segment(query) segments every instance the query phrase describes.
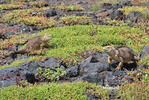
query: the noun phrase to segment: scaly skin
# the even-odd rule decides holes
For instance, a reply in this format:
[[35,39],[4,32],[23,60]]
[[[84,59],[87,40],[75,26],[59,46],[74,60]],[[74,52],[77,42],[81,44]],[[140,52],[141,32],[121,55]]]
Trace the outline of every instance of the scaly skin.
[[44,36],[38,36],[33,38],[28,41],[25,48],[21,50],[10,53],[13,54],[22,54],[26,53],[33,54],[43,54],[45,50],[44,47],[45,46],[47,46],[47,42],[52,39],[52,36],[50,35],[45,34]]
[[111,64],[112,64],[112,60],[114,60],[120,63],[118,65],[116,68],[118,70],[120,70],[123,65],[123,63],[127,63],[131,61],[138,61],[139,59],[132,49],[126,46],[120,46],[116,47],[112,46],[107,46],[103,47],[104,51],[109,55],[108,59],[108,63]]

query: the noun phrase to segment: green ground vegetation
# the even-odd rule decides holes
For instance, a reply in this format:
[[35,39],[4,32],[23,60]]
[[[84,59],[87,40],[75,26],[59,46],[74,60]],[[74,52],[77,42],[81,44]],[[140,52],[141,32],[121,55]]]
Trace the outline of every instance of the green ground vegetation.
[[143,30],[141,30],[138,28],[133,28],[126,26],[105,26],[83,25],[77,25],[73,26],[69,26],[61,27],[46,29],[42,31],[36,35],[30,36],[30,38],[34,37],[38,35],[44,35],[45,33],[50,34],[51,34],[53,38],[48,42],[50,47],[46,52],[44,56],[50,56],[64,59],[67,62],[74,64],[83,60],[83,58],[81,55],[82,52],[86,52],[87,50],[96,51],[103,51],[102,48],[104,46],[113,44],[114,45],[126,45],[133,49],[136,53],[140,53],[140,52],[145,45],[148,44],[149,38],[147,38],[147,37]]
[[136,11],[141,12],[143,17],[145,18],[149,18],[149,8],[148,7],[138,6],[127,6],[123,8],[119,8],[119,10],[123,11],[125,15],[126,14],[127,15],[131,12]]
[[121,97],[122,100],[148,100],[149,98],[149,94],[148,96],[149,90],[149,69],[141,69],[131,72],[128,73],[130,77],[127,78],[130,80],[132,80],[132,82],[128,82],[122,84],[116,92],[118,97]]
[[0,94],[1,100],[19,100],[23,98],[25,100],[32,100],[36,99],[37,100],[44,100],[48,99],[49,100],[86,100],[87,98],[87,94],[90,93],[90,94],[95,95],[96,94],[100,100],[104,100],[108,99],[107,94],[110,90],[106,90],[104,89],[100,86],[96,86],[95,84],[91,84],[86,82],[79,82],[75,83],[66,83],[62,84],[54,83],[40,85],[36,85],[28,87],[22,88],[24,87],[12,86],[5,88],[3,88],[0,92]]

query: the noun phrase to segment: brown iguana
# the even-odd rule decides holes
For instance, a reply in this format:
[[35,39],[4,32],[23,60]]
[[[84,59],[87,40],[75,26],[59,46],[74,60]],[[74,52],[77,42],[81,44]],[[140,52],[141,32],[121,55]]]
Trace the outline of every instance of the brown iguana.
[[45,46],[49,45],[47,44],[50,39],[51,41],[52,37],[52,36],[48,34],[46,34],[42,36],[38,36],[33,38],[29,40],[28,41],[24,49],[16,51],[13,51],[9,54],[22,54],[26,53],[33,54],[42,54],[44,49],[44,45]]
[[104,49],[103,50],[109,55],[108,59],[108,63],[111,64],[112,62],[112,60],[114,60],[118,62],[119,62],[119,63],[116,69],[120,70],[124,62],[125,63],[129,63],[131,61],[138,61],[139,59],[139,58],[132,49],[126,46],[120,46],[116,47],[112,46],[106,46],[102,48]]

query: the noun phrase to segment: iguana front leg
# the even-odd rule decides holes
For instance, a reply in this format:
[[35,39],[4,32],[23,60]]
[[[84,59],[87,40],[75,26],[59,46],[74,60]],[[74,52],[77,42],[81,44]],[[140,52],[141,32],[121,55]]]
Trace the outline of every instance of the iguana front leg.
[[123,65],[123,59],[124,58],[120,57],[120,62],[116,68],[116,70],[120,70]]
[[112,64],[112,59],[109,55],[108,60],[108,64]]
[[46,44],[42,43],[40,46],[41,55],[42,54],[44,54],[46,50],[45,48],[44,50],[44,45]]
[[119,52],[117,49],[115,52],[115,57],[118,58]]

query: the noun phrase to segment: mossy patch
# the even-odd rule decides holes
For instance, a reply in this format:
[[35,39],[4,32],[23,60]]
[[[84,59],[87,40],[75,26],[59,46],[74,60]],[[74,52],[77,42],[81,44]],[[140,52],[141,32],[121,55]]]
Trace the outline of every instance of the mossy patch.
[[110,90],[106,90],[104,89],[100,86],[94,85],[96,84],[92,84],[85,82],[78,82],[76,83],[66,83],[62,84],[54,83],[39,85],[36,86],[36,85],[28,87],[23,88],[21,87],[16,86],[12,86],[5,88],[3,88],[0,92],[0,94],[1,100],[19,100],[23,98],[25,100],[31,100],[35,99],[40,100],[47,100],[45,99],[54,100],[86,100],[87,98],[87,94],[93,92],[90,90],[94,90],[96,92],[99,99],[104,100],[108,99],[107,95]]
[[5,10],[10,10],[19,9],[23,8],[24,5],[22,4],[1,4],[0,7],[0,11]]
[[39,1],[35,1],[29,2],[29,5],[32,7],[39,7],[40,8],[41,7],[48,6],[48,2],[41,0]]
[[67,16],[65,17],[61,17],[60,19],[60,23],[62,23],[66,25],[79,25],[77,24],[82,25],[88,25],[92,23],[93,23],[91,18],[86,16]]
[[[95,50],[102,51],[102,46],[113,44],[114,45],[126,45],[132,48],[138,53],[139,53],[142,48],[143,48],[146,43],[147,45],[148,38],[141,39],[137,37],[140,34],[138,33],[144,34],[144,31],[141,30],[137,28],[132,28],[125,26],[98,26],[97,29],[93,26],[86,26],[78,25],[76,26],[70,26],[55,28],[53,28],[41,31],[38,35],[44,34],[47,33],[51,34],[53,38],[49,43],[49,45],[52,47],[46,52],[46,56],[51,56],[63,58],[74,59],[70,54],[71,53],[75,53],[75,51],[84,52],[82,51],[89,50]],[[97,30],[97,34],[92,36],[92,34],[95,29]],[[142,42],[145,42],[143,45]]]
[[48,44],[50,45],[49,49],[46,51],[45,56],[49,56],[61,58],[67,60],[67,61],[69,64],[73,62],[73,64],[76,64],[76,62],[80,62],[84,59],[81,58],[83,57],[73,56],[77,53],[75,52],[80,53],[85,52],[89,50],[94,51],[98,51],[102,52],[103,51],[102,48],[104,46],[113,44],[114,45],[126,45],[133,49],[136,53],[139,53],[143,47],[147,44],[148,44],[149,38],[147,38],[143,30],[141,30],[138,28],[133,28],[126,26],[103,26],[83,25],[76,25],[74,26],[69,26],[53,28],[47,29],[42,31],[36,35],[30,36],[30,38],[33,37],[40,35],[44,35],[45,33],[50,34],[51,34],[53,38],[49,42]]
[[56,9],[60,10],[69,11],[83,11],[84,9],[85,8],[81,7],[81,5],[76,4],[67,6],[63,3],[61,3],[61,4],[56,6]]
[[[10,24],[14,23],[19,24],[23,24],[21,23],[32,26],[36,26],[38,28],[48,28],[52,27],[58,23],[53,19],[45,17],[43,15],[44,10],[51,9],[48,7],[44,7],[42,8],[36,8],[24,10],[15,10],[11,12],[7,13],[5,13],[5,14],[1,16],[1,22],[10,23]],[[36,14],[37,15],[32,15],[32,12],[35,12]]]
[[23,44],[27,41],[25,39],[21,39],[26,37],[29,35],[24,35],[26,34],[22,35],[11,35],[7,38],[9,39],[4,40],[1,42],[0,43],[0,49],[6,48],[10,48],[15,45],[19,44]]
[[129,13],[134,11],[141,12],[142,13],[144,18],[149,18],[149,8],[141,6],[127,6],[123,8],[120,8],[118,9],[124,12],[124,14],[128,15]]
[[141,65],[141,64],[149,66],[149,55],[139,61],[138,64]]
[[21,23],[25,24],[29,26],[36,26],[38,28],[47,28],[54,27],[57,23],[55,20],[47,18],[48,17],[43,17],[33,16],[31,17],[26,17],[21,19]]

